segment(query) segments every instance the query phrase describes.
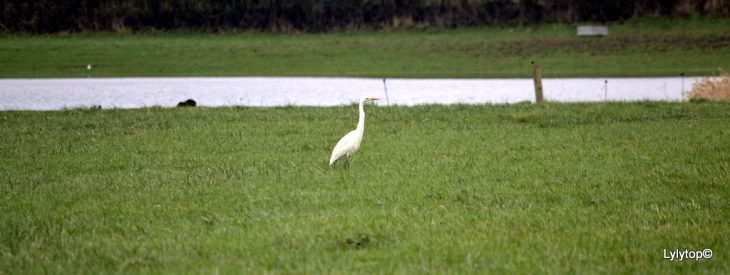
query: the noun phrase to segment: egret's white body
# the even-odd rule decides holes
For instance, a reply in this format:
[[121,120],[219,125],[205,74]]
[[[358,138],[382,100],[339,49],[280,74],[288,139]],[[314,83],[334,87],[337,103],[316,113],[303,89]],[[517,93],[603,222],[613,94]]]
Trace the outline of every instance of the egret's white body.
[[337,161],[344,158],[346,167],[349,163],[349,159],[358,151],[363,137],[365,124],[365,114],[363,106],[365,102],[373,101],[379,99],[375,98],[364,97],[360,100],[359,109],[359,121],[356,129],[345,135],[337,144],[333,150],[330,160],[330,165],[333,165]]

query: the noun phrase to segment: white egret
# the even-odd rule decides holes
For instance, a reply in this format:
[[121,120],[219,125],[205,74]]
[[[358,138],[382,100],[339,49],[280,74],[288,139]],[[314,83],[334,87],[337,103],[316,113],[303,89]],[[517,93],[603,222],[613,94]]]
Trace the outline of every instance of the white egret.
[[340,159],[345,159],[345,167],[349,166],[349,160],[358,150],[363,137],[365,124],[365,113],[363,107],[363,103],[378,100],[378,98],[363,97],[360,101],[359,108],[359,121],[356,129],[347,134],[338,142],[333,151],[330,160],[330,166]]

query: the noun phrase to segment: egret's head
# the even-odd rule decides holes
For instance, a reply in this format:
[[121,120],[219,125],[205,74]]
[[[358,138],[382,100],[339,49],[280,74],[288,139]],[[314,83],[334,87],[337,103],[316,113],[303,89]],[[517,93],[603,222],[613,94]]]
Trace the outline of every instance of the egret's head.
[[379,100],[378,98],[370,97],[367,97],[363,98],[365,102]]

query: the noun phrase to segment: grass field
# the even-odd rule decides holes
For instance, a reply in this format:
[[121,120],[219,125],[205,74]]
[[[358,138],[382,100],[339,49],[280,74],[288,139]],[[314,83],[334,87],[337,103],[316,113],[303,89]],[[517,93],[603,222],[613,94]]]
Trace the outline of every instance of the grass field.
[[[357,106],[330,107],[212,108],[76,109],[44,112],[0,111],[0,253],[0,274],[189,273],[193,274],[330,273],[449,273],[564,274],[568,273],[725,274],[730,271],[730,104],[714,102],[686,103],[638,102],[630,103],[604,103],[420,106],[365,107],[368,117],[363,145],[349,169],[327,167],[330,151],[341,136],[356,126]],[[663,258],[664,250],[700,250],[713,249],[712,259],[673,261]]]
[[[541,63],[543,77],[617,77],[698,75],[703,76],[716,74],[719,67],[730,68],[730,18],[693,18],[672,20],[660,19],[639,19],[609,26],[610,36],[602,38],[577,38],[574,25],[545,25],[533,28],[515,29],[484,28],[451,30],[405,29],[374,32],[339,32],[327,34],[228,33],[220,34],[145,32],[135,34],[91,33],[33,36],[6,34],[0,37],[0,78],[69,77],[180,76],[308,76],[480,78],[507,77],[531,77],[531,61]],[[86,64],[92,64],[94,69],[87,71]]]

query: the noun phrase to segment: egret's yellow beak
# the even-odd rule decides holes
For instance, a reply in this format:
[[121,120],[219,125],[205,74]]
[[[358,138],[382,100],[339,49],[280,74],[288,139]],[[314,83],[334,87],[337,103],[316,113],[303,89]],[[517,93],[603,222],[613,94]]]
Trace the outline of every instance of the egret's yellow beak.
[[370,98],[370,100],[380,100],[377,98]]

